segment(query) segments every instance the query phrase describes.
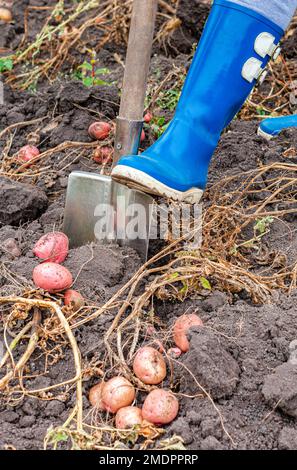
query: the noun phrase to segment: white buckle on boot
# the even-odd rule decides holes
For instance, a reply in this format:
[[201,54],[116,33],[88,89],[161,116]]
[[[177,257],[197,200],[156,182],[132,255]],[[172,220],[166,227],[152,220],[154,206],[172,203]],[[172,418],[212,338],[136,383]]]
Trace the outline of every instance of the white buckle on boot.
[[247,60],[243,66],[242,71],[242,77],[250,83],[251,83],[255,80],[258,80],[266,70],[263,68],[262,67],[263,64],[259,59],[252,57],[251,58]]
[[274,44],[275,38],[272,34],[271,34],[267,32],[263,32],[258,35],[255,41],[254,48],[257,53],[260,57],[265,58],[267,54],[268,55],[274,60],[276,60],[279,55],[281,51],[281,49],[278,44]]

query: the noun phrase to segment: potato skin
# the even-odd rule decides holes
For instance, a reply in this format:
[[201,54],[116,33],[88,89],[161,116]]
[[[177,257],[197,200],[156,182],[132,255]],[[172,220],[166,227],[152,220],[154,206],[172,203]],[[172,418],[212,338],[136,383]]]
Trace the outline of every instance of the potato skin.
[[100,410],[105,410],[104,403],[103,405],[102,398],[102,391],[105,384],[104,382],[100,382],[100,383],[92,387],[89,392],[89,400],[91,404],[95,409]]
[[180,348],[176,347],[168,349],[167,354],[170,357],[174,359],[175,359],[179,358],[182,354],[182,352]]
[[118,410],[117,414],[116,415],[116,428],[119,429],[128,429],[132,428],[137,425],[141,425],[143,420],[142,416],[142,412],[140,408],[133,406],[127,406],[129,407],[124,407]]
[[156,425],[163,425],[171,423],[176,417],[178,413],[179,409],[179,403],[176,397],[172,393],[172,392],[161,389],[156,389],[149,393],[149,394],[146,398],[143,405],[142,412],[143,419],[152,423]]
[[95,140],[104,140],[108,138],[111,131],[111,127],[109,123],[101,121],[97,121],[92,123],[89,127],[88,132],[91,138]]
[[144,347],[139,349],[134,359],[133,364],[133,370],[135,374],[143,383],[152,385],[156,385],[162,382],[166,376],[166,364],[160,352],[153,348],[149,346]]
[[50,262],[44,262],[35,267],[33,271],[33,280],[36,286],[45,290],[51,293],[57,293],[69,288],[73,284],[73,279],[71,273],[64,267],[58,264]]
[[187,337],[187,333],[190,328],[194,326],[198,326],[202,327],[203,323],[199,316],[195,314],[184,314],[176,320],[173,330],[173,338],[176,345],[182,352],[187,352],[190,346]]
[[77,311],[78,310],[82,307],[84,306],[85,301],[82,295],[77,291],[72,289],[69,289],[65,292],[64,297],[64,305],[72,307],[73,311]]
[[40,152],[38,148],[32,145],[25,145],[19,150],[17,154],[17,158],[20,163],[24,163],[28,162],[34,158],[40,155]]
[[7,8],[3,7],[0,7],[0,20],[8,23],[12,21],[12,15],[11,11]]
[[62,232],[50,232],[41,237],[36,243],[33,249],[33,253],[39,258],[45,261],[56,263],[62,263],[66,258],[68,254],[69,248],[69,240],[67,236]]
[[135,389],[133,385],[129,381],[123,377],[119,376],[114,377],[107,382],[106,383],[102,391],[102,399],[104,406],[106,410],[112,413],[116,413],[121,408],[128,406],[132,404],[135,398]]
[[102,146],[102,147],[95,149],[95,150],[92,157],[93,161],[100,164],[106,164],[110,163],[113,159],[113,149],[110,147],[106,146]]

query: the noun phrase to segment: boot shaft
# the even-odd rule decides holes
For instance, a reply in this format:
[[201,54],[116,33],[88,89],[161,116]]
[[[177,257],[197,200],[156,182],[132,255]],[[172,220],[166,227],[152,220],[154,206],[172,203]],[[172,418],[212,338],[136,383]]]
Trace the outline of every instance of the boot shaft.
[[[220,132],[226,127],[241,107],[264,70],[271,56],[279,53],[278,44],[283,34],[283,30],[269,20],[255,12],[244,7],[225,0],[215,0],[188,73],[176,112],[176,117],[192,123],[195,129],[197,123],[207,129],[211,128],[215,133]],[[210,108],[214,112],[209,112]]]

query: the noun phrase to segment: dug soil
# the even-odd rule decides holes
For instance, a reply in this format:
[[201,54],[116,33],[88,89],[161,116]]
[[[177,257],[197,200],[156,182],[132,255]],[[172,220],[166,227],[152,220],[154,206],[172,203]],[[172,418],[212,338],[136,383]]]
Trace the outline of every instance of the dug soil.
[[[180,302],[155,300],[154,309],[159,322],[156,327],[170,329],[176,319],[185,312],[198,313],[206,327],[190,331],[190,350],[173,363],[173,385],[178,394],[180,405],[179,417],[166,428],[166,438],[179,435],[187,449],[297,449],[297,329],[296,310],[297,292],[275,292],[268,305],[255,305],[244,291],[234,294],[214,290]],[[100,66],[109,66],[112,85],[86,88],[80,82],[63,77],[50,84],[43,80],[34,93],[16,91],[5,85],[5,104],[0,109],[0,131],[16,123],[42,118],[38,123],[17,128],[7,150],[7,134],[0,137],[4,157],[0,179],[0,296],[20,295],[34,289],[31,272],[38,263],[32,252],[33,245],[44,233],[61,229],[68,174],[74,170],[100,172],[100,167],[91,158],[93,147],[70,148],[67,154],[59,148],[38,165],[39,172],[29,170],[25,176],[16,174],[18,164],[14,156],[20,147],[27,143],[29,133],[36,132],[39,137],[38,146],[43,153],[67,141],[92,144],[86,130],[91,122],[101,116],[108,120],[115,120],[119,104],[119,89],[123,68],[114,57],[113,45],[107,44],[100,53]],[[72,378],[75,374],[71,350],[62,340],[57,351],[49,338],[47,363],[39,348],[34,352],[23,375],[23,391],[14,380],[8,393],[4,390],[0,403],[0,448],[43,449],[44,438],[51,427],[61,426],[67,419],[77,400],[72,386],[61,387],[57,393],[35,396],[30,391],[49,387]],[[225,177],[277,162],[297,164],[297,131],[286,130],[275,140],[267,142],[256,134],[259,120],[243,121],[236,119],[224,133],[211,165],[208,190],[203,202],[206,208],[214,184]],[[100,307],[127,282],[141,265],[138,255],[132,249],[92,244],[71,250],[64,264],[72,273],[75,280],[74,287],[85,297],[87,305]],[[181,1],[180,18],[183,25],[172,37],[165,50],[160,44],[156,49],[151,68],[151,81],[165,77],[173,66],[182,67],[188,63],[192,45],[198,39],[209,10],[207,2]],[[103,413],[94,413],[88,400],[89,389],[102,378],[100,369],[107,358],[103,339],[114,317],[114,312],[108,312],[74,330],[85,371],[90,363],[98,367],[98,373],[85,374],[83,382],[84,417],[87,422],[112,424],[112,420]],[[277,252],[293,265],[297,257],[297,214],[293,213],[284,220],[275,218],[261,244],[269,252]],[[21,26],[24,5],[45,6],[56,2],[23,0],[14,6],[14,17],[19,20],[13,25],[1,25],[1,47],[16,50],[23,33]],[[284,45],[287,59],[297,60],[291,36]],[[45,18],[40,10],[30,18],[37,28],[31,31],[33,38]],[[0,340],[4,338],[2,318],[7,317],[8,307],[1,305],[0,322]],[[15,362],[25,350],[27,342],[23,340],[15,353]],[[148,132],[144,146],[148,146],[155,137]],[[145,395],[139,393],[137,403],[140,407]],[[125,443],[126,447],[139,448],[140,444]],[[147,344],[148,339],[141,336],[139,345]],[[10,331],[5,331],[6,341],[11,342]],[[62,295],[54,298],[61,303]],[[169,337],[168,347],[174,344]]]

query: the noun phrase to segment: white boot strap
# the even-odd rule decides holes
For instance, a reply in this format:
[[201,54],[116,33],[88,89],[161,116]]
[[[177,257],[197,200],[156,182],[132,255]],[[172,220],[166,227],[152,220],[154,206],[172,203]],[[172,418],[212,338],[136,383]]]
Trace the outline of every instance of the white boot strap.
[[242,71],[242,77],[250,83],[251,83],[255,80],[258,80],[265,71],[264,67],[263,69],[262,67],[263,63],[258,59],[254,57],[252,57],[247,60],[243,66]]
[[257,53],[260,57],[265,58],[267,54],[268,55],[274,60],[276,60],[279,55],[281,51],[281,49],[278,44],[275,44],[275,37],[271,34],[267,32],[263,32],[258,35],[255,41],[254,48]]

